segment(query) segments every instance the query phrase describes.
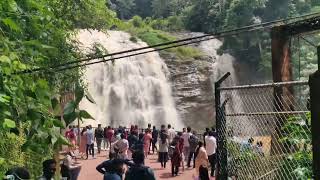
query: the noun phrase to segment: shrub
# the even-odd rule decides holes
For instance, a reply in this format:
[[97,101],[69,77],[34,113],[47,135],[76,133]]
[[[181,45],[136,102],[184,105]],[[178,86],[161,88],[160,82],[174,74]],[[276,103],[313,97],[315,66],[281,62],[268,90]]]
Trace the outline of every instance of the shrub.
[[134,27],[138,28],[142,28],[144,26],[144,22],[140,16],[134,16],[130,21]]
[[135,36],[131,36],[129,40],[132,42],[137,43],[138,41],[138,40]]

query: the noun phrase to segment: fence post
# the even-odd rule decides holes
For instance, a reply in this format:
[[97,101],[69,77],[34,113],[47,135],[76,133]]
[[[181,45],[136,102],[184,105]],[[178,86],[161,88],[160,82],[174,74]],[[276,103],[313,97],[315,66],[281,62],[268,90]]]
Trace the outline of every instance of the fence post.
[[220,88],[222,83],[230,76],[230,72],[229,72],[224,75],[217,81],[215,83],[215,99],[216,117],[217,137],[217,173],[217,179],[220,180],[227,180],[228,176],[227,167],[227,155],[225,127],[226,129],[226,120],[224,116],[225,115],[224,108],[221,103],[221,93]]
[[[313,159],[313,171],[314,179],[316,180],[320,180],[320,145],[319,147],[320,141],[320,134],[319,136],[320,128],[320,77],[320,69],[317,70],[319,71],[317,71],[309,77],[310,94],[311,110],[311,123],[312,139]],[[319,63],[320,59],[320,47],[317,48],[318,52],[318,68],[320,65]]]

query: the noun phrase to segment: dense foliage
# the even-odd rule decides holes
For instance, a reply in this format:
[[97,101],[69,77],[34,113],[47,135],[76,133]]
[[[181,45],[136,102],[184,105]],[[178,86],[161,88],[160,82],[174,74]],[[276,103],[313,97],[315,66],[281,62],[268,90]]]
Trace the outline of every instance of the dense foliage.
[[[188,30],[198,32],[215,32],[225,30],[233,29],[257,23],[265,22],[283,18],[291,17],[314,12],[320,12],[320,1],[314,0],[200,0],[131,0],[124,9],[121,4],[122,0],[110,0],[113,4],[113,8],[118,12],[126,11],[129,9],[130,13],[123,19],[129,19],[136,15],[140,16],[150,23],[151,28],[166,31],[177,31]],[[261,74],[270,78],[271,70],[271,45],[270,33],[267,31],[259,31],[252,33],[244,33],[233,36],[225,37],[220,53],[229,53],[236,57],[236,59],[249,65],[257,74]],[[302,54],[315,54],[315,49],[304,46],[300,50],[308,49],[307,52],[302,52]],[[312,66],[314,59],[308,59],[308,66]],[[294,64],[299,65],[298,58],[294,58]],[[296,77],[298,77],[297,67],[296,65]],[[122,18],[122,16],[118,14],[118,17]]]
[[61,110],[59,100],[59,96],[62,92],[71,90],[75,83],[79,82],[81,78],[81,73],[80,69],[69,70],[62,73],[55,73],[52,71],[30,74],[22,74],[17,72],[38,67],[47,67],[66,62],[75,60],[81,56],[77,48],[76,43],[72,41],[72,36],[77,28],[92,28],[101,29],[109,27],[114,21],[114,13],[107,9],[105,0],[90,0],[84,1],[62,0],[1,0],[0,5],[0,106],[1,111],[0,116],[0,178],[8,168],[18,165],[28,167],[32,172],[33,176],[38,176],[41,168],[41,161],[45,158],[52,157],[53,150],[58,148],[59,145],[67,143],[64,138],[60,134],[59,128],[64,128],[65,125],[60,121]]
[[[280,140],[288,144],[295,149],[294,153],[287,155],[285,160],[281,168],[281,171],[283,174],[290,175],[293,177],[297,177],[297,179],[311,179],[313,175],[312,170],[312,139],[310,131],[311,131],[311,113],[308,113],[304,116],[292,116],[287,119],[287,121],[282,129],[285,132],[289,135]],[[292,170],[293,171],[287,171]]]

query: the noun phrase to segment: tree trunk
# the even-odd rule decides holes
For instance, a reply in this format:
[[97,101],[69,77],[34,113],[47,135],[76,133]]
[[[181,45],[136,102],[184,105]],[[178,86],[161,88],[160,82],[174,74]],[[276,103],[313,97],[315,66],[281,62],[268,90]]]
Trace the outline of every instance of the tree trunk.
[[[280,82],[293,81],[293,77],[291,60],[290,43],[290,36],[287,35],[285,30],[284,30],[283,26],[273,28],[271,33],[272,41],[272,64],[273,82]],[[287,86],[274,87],[274,110],[277,112],[286,111],[290,111],[294,110],[294,104],[293,106],[294,98],[294,91],[292,86],[286,85]],[[283,153],[289,150],[283,147],[285,146],[278,140],[283,137],[282,127],[288,117],[285,115],[278,115],[274,124],[275,128],[275,133],[271,132],[272,134],[271,154],[276,154]]]

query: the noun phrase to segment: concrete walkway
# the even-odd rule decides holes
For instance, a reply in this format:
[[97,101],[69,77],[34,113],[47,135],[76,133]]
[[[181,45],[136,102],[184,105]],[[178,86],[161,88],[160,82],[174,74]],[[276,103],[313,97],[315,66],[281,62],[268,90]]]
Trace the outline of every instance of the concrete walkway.
[[[150,155],[146,160],[146,165],[152,168],[156,176],[156,179],[164,179],[185,180],[193,180],[194,170],[195,169],[187,169],[186,167],[184,172],[183,173],[180,167],[180,172],[179,176],[173,177],[171,175],[171,165],[169,160],[166,169],[161,168],[161,166],[159,162],[157,162],[157,155]],[[79,180],[101,180],[103,179],[103,175],[96,171],[96,166],[102,162],[106,160],[107,160],[106,151],[101,151],[103,152],[99,155],[98,155],[96,159],[92,159],[90,156],[88,160],[81,160],[82,168],[80,173]]]

